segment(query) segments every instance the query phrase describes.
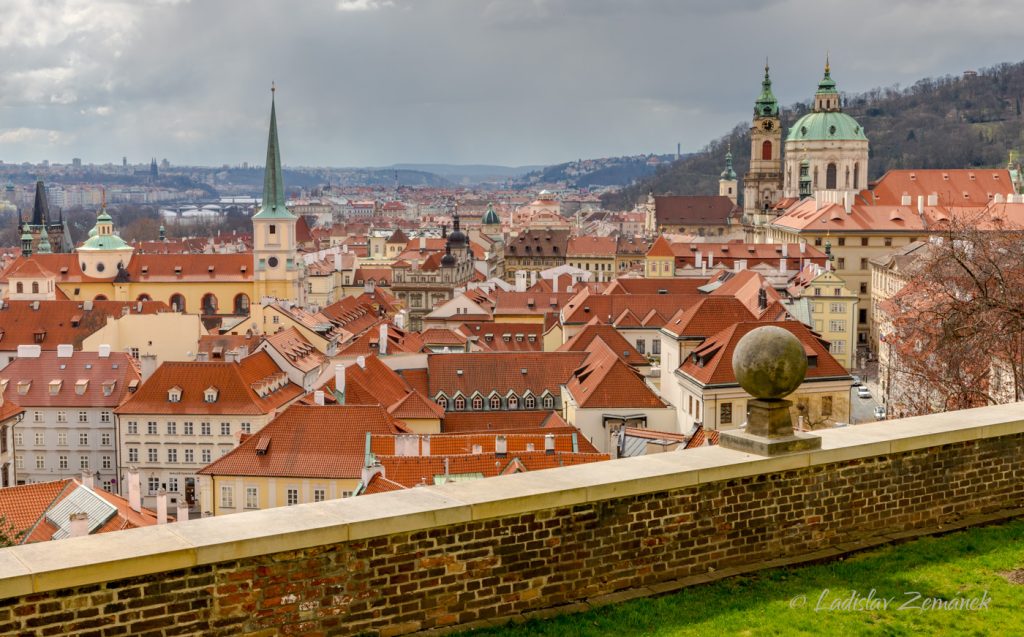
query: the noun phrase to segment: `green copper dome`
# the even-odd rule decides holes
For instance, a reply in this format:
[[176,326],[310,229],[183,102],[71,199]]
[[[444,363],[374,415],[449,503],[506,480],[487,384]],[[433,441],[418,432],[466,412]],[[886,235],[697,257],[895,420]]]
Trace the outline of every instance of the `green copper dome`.
[[101,251],[132,250],[131,246],[115,233],[112,219],[105,208],[102,208],[96,219],[96,224],[89,232],[89,237],[82,245],[77,248],[78,251]]
[[500,219],[494,209],[493,204],[489,204],[486,212],[482,219],[482,225],[500,225]]
[[733,159],[731,150],[726,153],[726,167],[719,176],[723,180],[737,180],[737,176],[733,167]]
[[800,118],[790,129],[787,138],[787,142],[792,141],[868,140],[863,130],[856,120],[844,113],[836,111],[837,112],[815,112],[809,113]]

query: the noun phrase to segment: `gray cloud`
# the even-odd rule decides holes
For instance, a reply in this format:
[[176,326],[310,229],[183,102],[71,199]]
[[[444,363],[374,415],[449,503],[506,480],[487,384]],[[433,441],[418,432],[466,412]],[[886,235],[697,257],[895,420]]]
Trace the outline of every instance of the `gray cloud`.
[[833,74],[842,90],[853,92],[1015,60],[1016,2],[993,0],[972,2],[865,0],[859,3],[805,0],[699,2],[662,0],[151,0],[7,0],[0,32],[0,159],[68,161],[74,155],[95,162],[166,157],[175,163],[213,164],[262,161],[271,80],[277,81],[283,157],[289,165],[382,165],[395,162],[549,163],[582,157],[672,151],[677,141],[694,150],[746,118],[758,90],[764,56],[770,56],[776,93],[783,104],[811,97],[827,50],[832,52]]

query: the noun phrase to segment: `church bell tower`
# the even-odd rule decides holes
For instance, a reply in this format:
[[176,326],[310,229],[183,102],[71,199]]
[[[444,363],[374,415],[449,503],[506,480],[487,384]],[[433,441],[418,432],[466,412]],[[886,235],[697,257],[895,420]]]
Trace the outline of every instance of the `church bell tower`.
[[762,90],[755,103],[751,131],[750,169],[744,177],[744,213],[747,241],[765,242],[765,226],[769,220],[768,208],[782,196],[783,179],[781,153],[782,149],[782,134],[778,103],[772,91],[768,63],[765,64]]

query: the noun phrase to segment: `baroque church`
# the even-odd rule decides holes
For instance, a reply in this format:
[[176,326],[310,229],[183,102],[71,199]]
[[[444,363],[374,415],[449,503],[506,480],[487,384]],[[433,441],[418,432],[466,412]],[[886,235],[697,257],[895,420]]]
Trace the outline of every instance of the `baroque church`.
[[24,222],[19,211],[19,218],[18,227],[21,232],[20,242],[23,254],[30,255],[35,251],[46,253],[67,253],[72,251],[73,246],[69,232],[61,210],[57,220],[52,220],[44,183],[41,179],[36,181],[36,187],[32,213],[30,221]]
[[[800,199],[811,196],[837,203],[852,202],[856,195],[867,187],[869,143],[864,131],[855,119],[842,111],[842,99],[831,76],[830,63],[826,61],[824,74],[815,93],[812,111],[804,115],[790,127],[784,143],[778,102],[772,91],[768,64],[765,68],[761,92],[755,102],[751,130],[751,153],[750,166],[743,183],[745,239],[752,242],[766,242],[766,226],[784,209]],[[729,176],[723,172],[720,188],[728,187]],[[731,173],[731,157],[729,157],[727,171]],[[735,185],[735,174],[730,178]]]

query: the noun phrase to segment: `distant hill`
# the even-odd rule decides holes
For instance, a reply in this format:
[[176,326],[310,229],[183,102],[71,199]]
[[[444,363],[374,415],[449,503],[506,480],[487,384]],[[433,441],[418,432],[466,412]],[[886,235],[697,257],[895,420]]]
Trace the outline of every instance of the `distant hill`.
[[572,188],[585,188],[619,186],[626,186],[640,179],[654,175],[659,166],[667,164],[675,158],[671,155],[638,155],[595,159],[579,160],[548,166],[528,173],[517,178],[513,185],[520,187],[533,187],[539,185],[556,184]]
[[[976,76],[952,76],[924,79],[907,88],[894,87],[879,89],[856,95],[844,95],[844,111],[859,121],[870,141],[869,179],[876,179],[890,168],[955,168],[1004,166],[1011,151],[1024,147],[1024,119],[1021,114],[1024,97],[1024,62],[1011,64],[1007,63],[979,71]],[[658,170],[650,177],[620,191],[603,196],[604,205],[611,209],[627,209],[648,194],[717,194],[719,176],[724,167],[724,157],[731,144],[735,169],[741,180],[749,164],[749,122],[743,122],[726,135],[709,143],[702,151]],[[811,109],[810,92],[809,101],[782,109],[784,131],[797,119]]]
[[517,177],[542,167],[543,166],[523,166],[515,167],[480,164],[463,165],[443,164],[395,164],[382,170],[406,170],[430,173],[440,176],[454,183],[469,185],[473,184],[501,182]]

